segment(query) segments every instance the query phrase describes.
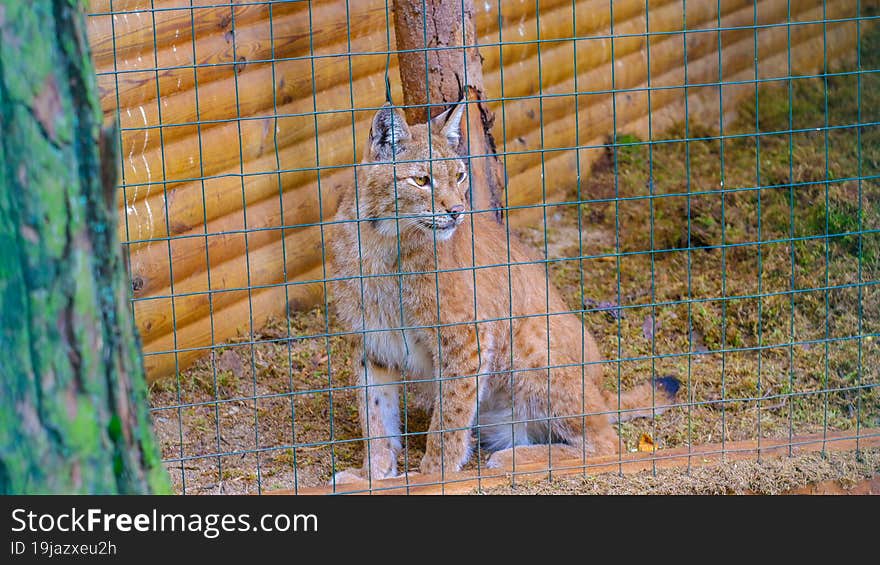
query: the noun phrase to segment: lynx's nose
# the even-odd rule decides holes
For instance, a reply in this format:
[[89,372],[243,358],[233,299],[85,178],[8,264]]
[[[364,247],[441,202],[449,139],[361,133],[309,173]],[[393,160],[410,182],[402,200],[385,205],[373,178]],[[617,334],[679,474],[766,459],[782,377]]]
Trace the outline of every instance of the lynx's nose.
[[453,220],[457,220],[462,213],[463,213],[465,209],[464,205],[459,204],[447,209],[448,213]]

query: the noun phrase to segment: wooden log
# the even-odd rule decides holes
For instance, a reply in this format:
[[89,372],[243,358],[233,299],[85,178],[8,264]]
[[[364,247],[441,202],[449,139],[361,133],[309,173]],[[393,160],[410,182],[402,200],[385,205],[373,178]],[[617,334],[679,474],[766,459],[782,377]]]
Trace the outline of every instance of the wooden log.
[[[277,96],[272,94],[272,67],[264,66],[242,75],[237,83],[232,79],[201,86],[198,97],[199,111],[196,116],[196,97],[194,89],[182,92],[179,97],[163,97],[161,110],[164,124],[191,123],[197,120],[226,119],[231,121],[218,125],[206,124],[199,129],[195,125],[128,131],[123,133],[124,175],[127,185],[151,182],[156,171],[164,171],[164,181],[173,183],[179,179],[192,178],[213,174],[224,167],[238,162],[237,148],[225,141],[243,127],[242,136],[250,136],[249,131],[261,129],[268,133],[265,122],[254,124],[252,120],[237,121],[238,115],[255,117],[251,112],[265,109],[263,116],[286,115],[301,115],[300,123],[313,122],[313,117],[306,114],[315,110],[337,111],[352,106],[352,92],[358,93],[354,108],[377,105],[359,95],[368,89],[354,88],[339,77],[349,77],[349,61],[341,56],[319,60],[312,83],[311,60],[282,61],[275,66]],[[382,81],[377,71],[384,68],[385,56],[357,57],[351,65],[354,79],[366,74],[372,88],[371,99],[382,101]],[[138,126],[145,129],[158,122],[160,108],[155,104],[139,104],[136,109],[127,108],[121,114],[122,128]],[[278,141],[280,146],[309,137],[307,129],[295,127],[288,137],[282,136]],[[351,120],[347,114],[329,114],[320,120],[344,127]],[[201,148],[223,147],[224,153],[201,151],[202,159],[198,159]],[[367,51],[375,44],[357,45],[357,40],[352,48]],[[322,94],[318,100],[310,96],[313,88]],[[277,112],[272,110],[273,102],[278,103]],[[213,157],[209,160],[203,158],[207,152]],[[188,139],[173,143],[183,135]],[[294,99],[294,93],[304,96]],[[165,147],[158,147],[160,139]],[[328,92],[334,84],[338,87]],[[138,191],[142,195],[148,191]]]
[[[190,207],[200,205],[202,177],[240,175],[242,164],[249,173],[271,172],[277,169],[275,150],[277,143],[278,157],[284,169],[315,166],[314,117],[307,114],[314,103],[310,100],[299,100],[278,109],[281,114],[300,114],[300,117],[278,118],[279,122],[288,125],[279,137],[273,132],[276,118],[270,113],[255,120],[228,123],[221,127],[207,130],[200,141],[197,137],[186,138],[175,144],[168,144],[164,151],[173,166],[184,169],[177,173],[178,178],[193,178],[179,186],[172,182],[167,186],[168,190],[174,189],[175,198],[182,201],[169,208],[172,234],[183,232],[203,220],[201,211]],[[140,213],[147,209],[162,209],[165,193],[159,190],[129,186],[124,194],[119,194],[119,206],[125,206],[134,218],[129,218],[129,231],[141,233],[140,239],[166,236],[164,222],[150,226],[149,216]],[[344,146],[351,147],[351,114],[338,112],[320,116],[318,120],[322,140],[331,132],[336,132],[334,155]],[[240,126],[246,136],[262,135],[260,147],[243,163],[239,161],[237,144],[232,146],[227,141],[230,137],[237,138]],[[142,176],[152,179],[152,173],[147,174],[147,166],[151,171],[162,164],[162,151],[157,150],[135,159],[133,150],[129,170],[143,170]],[[218,145],[225,146],[223,154],[210,160],[204,176],[201,173],[206,164],[198,162],[199,148],[204,153]],[[327,98],[348,105],[349,94],[347,85],[327,93]],[[318,147],[323,165],[333,166],[353,162],[353,155],[344,159],[328,160],[325,152]],[[382,94],[373,89],[374,99],[365,101],[369,105],[380,106]],[[356,123],[359,133],[367,122],[367,117],[359,113]],[[300,178],[299,185],[313,181],[316,175],[314,170],[309,178]],[[372,76],[369,80],[357,81],[354,86],[365,86],[374,81]],[[233,208],[215,208],[214,214],[228,213]],[[135,229],[133,223],[141,218],[147,223]],[[229,178],[230,189],[240,181]],[[210,164],[220,160],[220,165]],[[134,179],[143,182],[143,178]]]
[[[185,134],[194,135],[194,128],[172,127],[176,124],[192,124],[198,120],[205,121],[234,118],[270,108],[273,102],[273,92],[277,93],[277,100],[289,99],[297,93],[310,93],[312,84],[300,84],[311,79],[308,68],[312,61],[305,58],[296,61],[282,60],[274,65],[275,75],[280,78],[272,90],[272,64],[247,64],[237,80],[225,72],[226,78],[208,82],[204,76],[199,83],[199,112],[196,116],[195,90],[188,81],[175,87],[183,90],[162,96],[161,111],[165,143]],[[582,10],[577,19],[577,29],[570,30],[571,6],[561,5],[541,16],[542,37],[546,40],[550,37],[589,33],[603,22],[602,16],[610,11]],[[368,52],[384,39],[384,12],[377,7],[362,14],[353,14],[358,20],[357,33],[353,34],[351,52]],[[121,114],[121,128],[143,128],[145,124],[158,124],[159,105],[139,100],[137,107],[131,107]],[[346,67],[321,73],[319,68],[317,79],[330,78],[314,84],[315,91],[322,92],[333,85],[345,87],[338,77],[348,74],[348,58],[328,58],[328,63],[338,60]],[[538,46],[532,42],[508,43],[502,46],[504,61],[509,65],[526,55],[533,56]],[[384,69],[385,57],[366,58],[374,64],[368,67],[360,63],[365,57],[357,57],[352,64],[353,79]],[[624,21],[639,9],[639,2],[630,2],[615,10],[615,20]],[[276,19],[274,35],[283,39],[286,26],[295,19]],[[488,69],[497,69],[501,55],[485,57],[484,65]],[[143,132],[126,132],[132,145],[140,148]],[[534,32],[536,17],[532,14],[521,26]],[[107,95],[107,104],[116,105],[115,76],[113,80],[114,88]],[[149,149],[160,140],[156,134],[149,138]],[[653,4],[670,6],[673,0],[657,0]],[[223,23],[229,19],[229,15],[212,14]],[[243,87],[239,96],[235,92],[236,83]],[[370,35],[364,35],[363,29],[374,29]],[[200,53],[207,49],[200,45]],[[241,110],[235,113],[236,104]],[[580,3],[579,8],[589,3]],[[511,14],[522,17],[526,14]]]
[[[779,79],[775,86],[781,88],[787,85],[787,77],[822,72],[825,56],[831,61],[852,53],[855,46],[855,23],[851,21],[828,24],[827,29],[827,36],[823,37],[822,24],[815,24],[816,30],[811,36],[804,35],[796,45],[797,58],[792,58],[790,74],[788,55],[786,51],[774,50],[771,54],[760,54],[759,80]],[[724,111],[736,112],[738,102],[754,96],[754,68],[747,67],[725,79],[733,84],[722,85]],[[714,116],[717,124],[719,100],[718,94],[705,90],[697,94],[691,114],[694,120],[700,123],[708,123]],[[767,45],[762,43],[759,50],[763,51]]]
[[[550,176],[554,182],[544,184],[551,187],[546,193],[546,202],[558,201],[564,194],[566,189],[576,182],[577,159],[581,159],[581,170],[587,170],[600,153],[597,149],[548,152],[544,164],[538,163],[509,179],[510,194],[517,196],[510,201],[510,206],[528,206],[542,202],[541,179]],[[653,91],[652,96],[653,114],[649,117],[644,104],[641,112],[627,110],[628,119],[624,118],[622,108],[618,123],[618,132],[634,134],[641,138],[647,138],[649,119],[654,132],[661,131],[681,121],[684,113],[684,100],[673,96],[655,97],[660,91]],[[800,56],[792,61],[795,72],[814,71],[821,66],[825,44],[821,34],[802,32],[796,34],[792,28],[792,49],[796,49]],[[718,123],[719,101],[716,87],[692,88],[689,94],[689,118],[695,121],[707,124]],[[850,23],[829,24],[827,48],[829,57],[835,57],[853,46],[854,38]],[[788,53],[784,50],[771,56],[762,56],[760,70],[762,78],[788,76]],[[754,92],[754,83],[724,86],[724,108],[735,112],[738,103]],[[603,124],[597,123],[580,137],[582,145],[600,148],[607,140],[611,124],[611,119],[606,117]],[[511,221],[516,226],[540,221],[541,207],[510,211]],[[725,81],[748,81],[754,79],[753,66],[748,64],[739,66],[739,72],[725,76]],[[694,81],[694,63],[688,63],[689,78]],[[610,97],[604,103],[607,116],[611,114]],[[735,65],[725,63],[725,70],[732,72]],[[683,79],[683,69],[676,69],[669,73],[680,72]],[[716,75],[710,80],[718,81]]]
[[[134,310],[143,343],[151,351],[151,342],[175,331],[179,332],[192,322],[210,316],[212,311],[220,310],[248,295],[248,288],[257,288],[284,283],[285,273],[298,274],[313,268],[322,258],[322,233],[318,226],[287,230],[285,238],[266,243],[259,247],[249,245],[248,253],[215,265],[209,270],[199,271],[171,286],[156,291],[154,296],[134,301]],[[222,241],[241,240],[243,245],[246,240],[257,239],[241,233],[236,237],[223,236]],[[215,323],[215,330],[224,335],[228,321],[219,318]]]
[[[639,452],[608,456],[591,457],[586,460],[576,458],[552,459],[552,475],[558,477],[587,474],[618,473],[631,474],[651,470],[713,465],[730,461],[756,460],[763,458],[829,451],[851,451],[880,446],[880,428],[863,428],[858,435],[852,430],[803,435],[787,439],[744,440],[677,448],[659,449],[652,453]],[[510,484],[515,474],[517,482],[546,480],[550,477],[548,461],[517,463],[516,468],[511,467],[496,469],[485,468],[442,475],[422,475],[414,472],[407,478],[398,478],[340,485],[270,491],[265,494],[277,495],[348,493],[371,494],[466,494],[481,488],[485,489]]]
[[[648,74],[646,57],[641,53],[636,53],[623,59],[620,72],[615,73],[613,85],[611,76],[592,71],[579,77],[579,84],[588,84],[600,91],[614,89],[645,89],[618,94],[616,107],[612,113],[611,95],[581,95],[579,134],[588,138],[592,132],[611,132],[614,119],[625,122],[648,113]],[[754,39],[751,30],[738,30],[728,35],[735,40],[726,43],[720,57],[712,46],[717,46],[716,33],[693,34],[689,39],[688,52],[697,58],[688,62],[688,78],[691,83],[715,83],[719,80],[718,67],[720,61],[726,73],[732,74],[744,68],[751,69],[754,65]],[[509,103],[511,114],[526,117],[518,122],[534,122],[531,128],[523,133],[515,124],[510,124],[511,135],[524,140],[525,148],[554,149],[575,146],[574,122],[565,115],[565,110],[574,107],[573,99],[562,99],[561,108],[548,112],[552,102],[544,102],[544,114],[551,119],[540,120],[540,100],[523,100]],[[651,50],[652,65],[651,86],[662,85],[684,85],[684,70],[682,64],[675,64],[681,49],[680,38],[674,37],[661,42]],[[762,49],[768,54],[786,45],[788,29],[784,27],[764,29]],[[683,89],[666,88],[650,92],[652,109],[658,109],[681,97]],[[534,165],[532,154],[510,156],[507,161],[508,174],[512,177]],[[792,28],[791,35],[794,44],[810,39],[811,29],[800,26]],[[732,25],[744,23],[742,19],[751,18],[751,7],[732,14],[741,18],[727,18]],[[556,85],[548,93],[554,93],[557,88],[564,92],[573,90],[573,83]],[[518,199],[535,201],[536,193],[533,189],[529,194],[517,193]],[[820,6],[804,12],[822,14]],[[835,18],[840,12],[828,6],[828,11]]]
[[[216,4],[216,2],[191,2],[187,0],[139,0],[126,2],[117,0],[112,4],[112,16],[110,3],[105,0],[89,4],[91,15],[88,19],[88,34],[98,72],[113,71],[115,61],[135,58],[154,46],[175,45],[185,49],[192,42],[193,34],[197,39],[212,33],[221,34],[230,29],[233,13],[236,27],[243,26],[268,17],[270,4],[250,4],[212,8],[207,8],[199,4]],[[279,17],[301,8],[292,3],[278,3],[270,6],[273,17]],[[150,62],[153,56],[150,52]]]
[[[200,129],[195,125],[200,122],[202,131],[215,127],[214,120],[231,120],[262,113],[301,113],[324,109],[341,110],[351,106],[349,77],[354,80],[385,70],[386,56],[327,57],[310,59],[308,49],[308,33],[301,29],[305,24],[300,13],[276,20],[273,28],[277,57],[283,58],[275,63],[253,63],[236,67],[236,73],[223,66],[199,67],[199,85],[191,84],[195,77],[191,69],[175,70],[174,73],[188,72],[189,79],[162,91],[160,100],[139,101],[120,111],[124,147],[135,147],[138,151],[155,150],[161,141],[157,130],[143,129],[159,124],[161,114],[162,140],[167,144],[180,137],[198,135]],[[384,28],[384,12],[366,13],[364,25],[376,30],[372,35],[354,34],[351,41],[351,50],[367,52],[376,48],[375,38]],[[285,42],[294,39],[305,42],[305,51],[298,50],[295,55],[287,55],[280,51]],[[325,33],[336,32],[331,36],[337,41],[332,51],[347,51],[345,35],[328,29]],[[236,35],[237,52],[247,46],[242,32]],[[264,22],[251,34],[268,33],[268,24]],[[209,48],[199,43],[199,64]],[[324,100],[334,86],[342,95]],[[299,109],[282,108],[295,100],[299,101]],[[231,48],[220,38],[216,50]],[[201,76],[210,70],[218,76],[211,80]],[[146,84],[147,89],[156,90],[154,81]],[[313,99],[312,90],[322,95],[317,101]],[[246,55],[252,59],[260,55]]]
[[[340,89],[348,98],[351,85],[339,78],[349,76],[355,80],[369,74],[373,88],[380,88],[387,58],[359,56],[350,61],[345,56],[317,60],[314,85],[311,74],[312,61],[306,57],[293,60],[281,60],[273,65],[257,63],[245,65],[236,78],[229,71],[215,81],[200,76],[197,100],[194,85],[185,81],[174,87],[182,90],[161,95],[161,105],[144,100],[120,113],[121,128],[125,131],[123,145],[143,149],[154,149],[162,139],[166,144],[183,135],[196,135],[198,131],[194,124],[199,121],[229,120],[271,109],[273,104],[284,105],[300,95],[304,110],[292,110],[284,113],[300,113],[312,111],[312,87],[324,99],[328,89]],[[385,39],[384,6],[377,6],[368,11],[352,14],[358,20],[357,33],[352,34],[351,52],[370,52]],[[595,18],[579,14],[577,30],[572,30],[564,23],[571,20],[571,6],[561,5],[541,17],[542,33],[560,36],[588,33],[601,22]],[[525,55],[533,56],[537,49],[536,43],[507,43],[502,46],[503,54],[485,58],[486,68],[496,69],[502,55],[508,66]],[[295,24],[302,14],[279,19],[279,12],[273,12],[276,22],[273,26],[274,36],[282,42],[290,26]],[[632,2],[616,12],[616,20],[622,21],[633,13],[639,3]],[[107,77],[108,85],[113,78],[113,88],[107,92],[106,104],[113,106],[116,102],[115,77]],[[159,112],[162,116],[162,136],[142,129],[160,123]],[[523,25],[534,31],[536,17],[532,14]],[[330,52],[347,50],[342,41],[336,41],[337,48],[324,49]],[[211,14],[222,23],[229,21],[229,14]],[[174,53],[178,51],[177,44],[187,42],[185,37],[173,44]],[[211,50],[200,43],[200,54]],[[674,0],[663,0],[655,3],[668,5]],[[327,106],[338,111],[346,106]],[[396,59],[390,70],[396,71]],[[236,25],[243,25],[236,16]],[[191,66],[193,61],[187,60],[185,64]],[[136,132],[128,128],[142,128]],[[367,35],[366,29],[375,30]],[[363,107],[355,102],[354,108]],[[202,127],[213,126],[209,122]],[[255,17],[252,13],[248,21]]]
[[[624,33],[618,27],[631,20],[644,17],[646,2],[638,0],[615,0],[613,12],[610,8],[608,0],[581,0],[575,4],[567,3],[548,10],[543,3],[539,19],[532,10],[526,18],[508,12],[516,3],[502,3],[502,17],[508,24],[500,30],[494,30],[484,33],[478,27],[480,50],[483,60],[483,70],[485,77],[498,70],[502,61],[509,79],[516,76],[522,67],[516,63],[528,60],[536,62],[539,45],[542,59],[551,51],[570,44],[573,38],[589,39],[591,44],[610,42],[608,38],[612,13],[614,17],[615,34]],[[681,0],[650,0],[647,5],[653,14],[663,7],[677,9],[679,26],[681,21]],[[549,72],[549,76],[563,75],[573,62],[569,54],[569,59],[560,67],[548,65],[541,72]],[[688,4],[689,21],[695,23],[699,21],[699,12],[706,7],[706,3],[698,3],[696,10],[692,5]],[[654,28],[669,19],[652,17],[651,33],[659,30]],[[500,89],[492,90],[487,81],[487,91],[499,95]],[[637,33],[645,33],[644,25]],[[505,90],[505,96],[512,96]],[[499,16],[493,13],[494,19]]]
[[[651,13],[650,25],[653,35],[647,39],[641,36],[649,26],[644,14],[627,20],[615,26],[615,33],[623,36],[614,40],[614,56],[618,68],[611,69],[612,44],[610,40],[594,40],[586,39],[578,41],[576,54],[571,48],[544,50],[540,59],[536,57],[529,59],[517,69],[533,77],[533,81],[506,81],[504,88],[506,97],[533,96],[525,100],[514,100],[503,102],[513,117],[505,126],[508,139],[514,139],[574,110],[573,98],[562,95],[612,89],[612,78],[617,89],[640,83],[647,74],[646,49],[650,48],[652,77],[676,66],[684,66],[681,35],[674,33],[682,29],[680,6],[670,3]],[[752,13],[749,0],[726,2],[722,11],[723,25],[751,22]],[[717,4],[700,3],[701,9],[690,10],[689,28],[692,32],[698,29],[715,27],[717,23]],[[717,47],[704,40],[710,34],[690,33],[688,53],[691,58],[702,55]],[[541,100],[535,97],[539,93],[550,97]],[[576,70],[572,66],[576,57],[578,64]],[[490,104],[495,108],[501,103],[494,101]],[[749,30],[735,32],[744,36]],[[541,84],[537,83],[537,76],[541,76]]]
[[[294,127],[287,128],[276,157],[274,136],[263,148],[262,155],[246,162],[246,173],[252,173],[242,178],[241,166],[237,161],[230,167],[206,179],[197,178],[191,181],[167,187],[126,187],[117,197],[126,209],[127,222],[120,226],[120,236],[129,240],[141,241],[181,234],[219,216],[233,213],[241,208],[243,201],[249,206],[278,194],[277,170],[281,167],[282,187],[284,191],[316,185],[318,172],[315,168],[314,118],[309,115],[290,121]],[[345,113],[328,114],[319,119],[320,137],[324,142],[318,149],[322,165],[331,167],[354,162],[356,158],[352,141],[361,145],[368,130],[371,111],[356,113],[354,133],[352,133],[352,115]],[[364,97],[369,93],[376,98],[365,102],[378,108],[383,96],[379,90],[364,88]],[[321,150],[328,140],[336,144],[332,154]],[[335,175],[339,170],[330,168],[322,173],[324,177]],[[237,136],[237,127],[227,129],[228,135]],[[167,223],[164,216],[154,217],[157,210],[167,215]],[[339,98],[348,97],[340,90],[336,93]],[[310,169],[295,172],[304,165]],[[311,156],[311,160],[304,163],[305,156]],[[134,247],[142,247],[145,243],[136,243]],[[359,82],[354,87],[368,86]],[[267,116],[267,120],[274,122],[274,118]],[[210,138],[219,140],[222,136]]]
[[[126,14],[125,18],[133,28],[123,27],[117,31],[117,50],[115,59],[112,52],[113,39],[109,16],[98,16],[90,32],[98,58],[108,64],[99,66],[102,106],[106,112],[115,107],[118,94],[122,107],[149,106],[161,92],[163,97],[172,92],[192,89],[197,75],[200,88],[212,81],[229,77],[229,67],[220,63],[234,64],[229,41],[233,21],[229,7],[199,8],[193,17],[185,10],[183,18],[179,10],[155,12],[169,17],[156,22],[156,45],[169,47],[155,51],[151,25],[146,27],[149,37],[143,37],[145,19],[152,15],[148,5],[143,14]],[[300,41],[297,49],[287,44],[285,31],[290,24],[308,25],[307,5],[303,3],[272,4],[274,48],[269,42],[268,13],[266,5],[235,6],[236,52],[251,61],[266,61],[274,57],[306,57],[309,53],[309,33],[306,28],[292,38]],[[371,47],[359,48],[353,45],[350,51],[368,53],[377,51],[375,46],[385,44],[388,23],[384,21],[386,9],[384,1],[371,0],[349,4],[351,26],[341,15],[346,13],[346,2],[323,2],[312,7],[312,44],[317,54],[349,53],[346,43],[349,37],[356,41],[363,39]],[[534,17],[533,7],[520,3],[504,10],[508,18]],[[483,32],[489,34],[496,32],[498,19],[490,11],[482,14]],[[199,58],[193,62],[191,27],[197,24],[196,41]],[[544,10],[564,8],[567,3],[563,0],[545,2]],[[120,71],[141,70],[145,73],[126,73],[116,76],[109,75],[114,69]],[[162,70],[156,72],[156,61]],[[288,13],[294,17],[284,18]]]
[[[574,113],[574,96],[553,97],[575,92],[578,85],[580,107],[592,107],[609,94],[588,95],[590,91],[608,92],[613,90],[683,85],[684,69],[682,38],[678,35],[661,35],[656,43],[650,46],[650,70],[645,50],[632,49],[632,38],[614,41],[627,42],[629,49],[614,48],[618,67],[613,74],[609,66],[595,67],[577,76],[543,88],[546,99],[535,98],[505,102],[509,114],[516,117],[506,124],[507,138],[514,139],[525,136],[530,148],[540,144],[542,123],[545,129],[543,147],[570,146],[574,143],[557,144],[547,138],[546,126],[550,123]],[[693,65],[701,65],[693,73],[703,72],[699,79],[693,74],[690,82],[717,82],[717,71],[711,76],[711,64],[719,60],[717,53],[717,33],[712,31],[718,24],[715,13],[710,10],[699,24],[691,28],[708,30],[703,33],[690,33],[687,37],[688,67],[690,75]],[[748,43],[753,41],[753,31],[749,29],[738,29],[724,32],[724,55],[731,64],[744,65],[750,62],[742,58],[751,47]],[[752,24],[754,7],[748,5],[739,10],[722,15],[721,22],[722,27],[746,26]],[[765,0],[762,6],[775,9],[774,15],[785,18],[786,6],[772,0]],[[634,97],[647,97],[647,92],[629,92],[618,95],[618,99],[625,108]],[[821,0],[807,0],[799,6],[802,13],[821,4]],[[669,89],[652,92],[652,98],[680,93]],[[678,69],[682,72],[666,76],[667,71]],[[647,113],[647,104],[635,110]],[[776,40],[781,40],[779,32],[782,28],[776,28]],[[796,37],[804,37],[804,30],[799,30]],[[637,26],[645,27],[643,22],[632,22]],[[610,49],[606,55],[610,64]]]
[[[252,335],[272,317],[285,315],[288,305],[293,309],[304,309],[323,300],[323,284],[314,282],[300,284],[298,282],[320,280],[324,275],[320,266],[291,278],[291,284],[255,290],[250,295],[224,308],[215,310],[212,317],[205,317],[180,329],[175,333],[166,334],[154,341],[145,350],[144,363],[148,382],[174,374],[190,365],[213,348],[244,336]],[[212,327],[217,320],[223,320],[222,328]]]
[[[281,238],[284,230],[330,220],[342,190],[353,190],[352,170],[341,169],[335,176],[324,179],[321,186],[320,207],[317,186],[302,187],[282,194],[280,198],[269,198],[247,208],[247,220],[241,211],[231,213],[167,241],[158,241],[133,251],[130,258],[131,274],[136,298],[148,297],[171,285],[172,273],[175,285],[199,271],[205,271],[234,258],[243,260],[246,249],[253,250]],[[247,246],[243,237],[245,227],[248,231]]]
[[[340,112],[351,108],[352,91],[359,92],[354,108],[363,103],[360,92],[352,88],[359,83],[369,83],[377,88],[381,81],[376,80],[385,67],[384,57],[359,57],[356,64],[349,68],[349,62],[343,58],[320,59],[313,76],[311,70],[312,62],[306,59],[280,61],[274,65],[264,64],[248,65],[238,77],[210,82],[195,89],[189,89],[163,96],[160,109],[158,104],[144,104],[135,109],[127,108],[119,114],[123,130],[123,146],[135,148],[139,152],[157,150],[160,143],[169,144],[182,137],[198,136],[217,126],[250,116],[304,114],[324,109]],[[312,85],[321,97],[317,100],[312,97]],[[352,76],[352,82],[337,80],[341,76]],[[351,119],[349,115],[339,114],[341,120]],[[162,123],[161,133],[153,126]],[[330,107],[330,101],[336,102],[338,106]]]
[[[276,118],[266,115],[258,122],[245,123],[242,131],[246,134],[262,135],[263,146],[249,152],[254,156],[244,163],[239,162],[237,145],[226,150],[222,158],[227,167],[219,170],[215,166],[206,171],[205,178],[196,173],[193,180],[179,184],[126,187],[119,195],[120,204],[124,205],[129,216],[127,227],[122,225],[132,236],[128,239],[149,239],[182,233],[204,222],[206,213],[208,220],[240,209],[243,201],[242,189],[245,193],[244,201],[249,205],[278,193],[276,171],[282,171],[284,189],[289,190],[314,182],[317,177],[314,117],[279,118],[284,127],[279,136],[273,134]],[[353,161],[352,149],[351,116],[340,113],[319,121],[319,135],[337,143],[331,154],[316,148],[323,166],[334,166]],[[236,123],[209,136],[210,144],[202,139],[202,147],[210,149],[225,138],[237,139],[239,129]],[[170,146],[166,151],[198,151],[198,139],[189,139],[186,144]],[[164,211],[166,197],[168,201],[168,230],[162,217],[159,222],[150,216],[150,210]],[[357,135],[363,135],[366,119],[356,121]],[[202,192],[205,187],[210,187],[213,201],[206,202]],[[306,167],[300,173],[295,170]],[[325,174],[334,173],[331,168]]]
[[[117,98],[122,108],[134,108],[151,102],[154,106],[157,98],[193,88],[196,84],[200,87],[214,80],[230,78],[247,67],[249,61],[268,61],[274,58],[309,57],[311,47],[315,47],[315,54],[345,53],[348,30],[345,20],[339,16],[345,13],[345,2],[337,1],[316,4],[312,11],[312,31],[309,30],[308,3],[292,3],[276,17],[271,21],[266,17],[240,25],[236,20],[234,32],[230,9],[218,9],[224,26],[215,32],[196,37],[194,54],[193,41],[172,41],[168,47],[154,50],[152,38],[134,58],[116,57],[116,71],[125,71],[118,75],[101,75],[99,79],[103,110],[108,111],[115,107]],[[356,39],[366,35],[384,33],[386,24],[384,6],[356,3],[354,16],[363,24],[351,28],[351,36]]]
[[[293,139],[301,137],[303,128],[311,129],[311,136],[296,143],[297,162],[289,164],[287,168],[314,167],[341,163],[352,164],[351,134],[342,130],[336,130],[326,134],[319,129],[316,133],[314,116],[277,118],[272,115],[264,115],[245,120],[230,122],[203,132],[200,137],[186,137],[165,145],[160,149],[140,154],[140,161],[135,157],[136,149],[126,153],[127,149],[123,146],[123,158],[129,165],[126,169],[127,195],[125,199],[129,201],[150,197],[154,189],[171,186],[181,182],[215,175],[225,171],[238,169],[237,174],[262,173],[268,171],[252,168],[252,161],[269,154],[274,161],[276,147],[287,147]],[[315,134],[327,142],[316,148]]]

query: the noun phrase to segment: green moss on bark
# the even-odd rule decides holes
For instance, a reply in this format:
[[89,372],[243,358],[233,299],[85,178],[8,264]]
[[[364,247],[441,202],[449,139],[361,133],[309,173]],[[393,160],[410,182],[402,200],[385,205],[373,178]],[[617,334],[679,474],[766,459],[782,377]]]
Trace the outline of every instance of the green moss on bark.
[[115,235],[115,212],[105,198],[99,142],[101,115],[80,3],[63,0],[18,1],[0,0],[0,203],[0,409],[0,493],[58,492],[85,493],[134,493],[169,492],[169,483],[157,451],[149,422],[140,349],[128,306],[129,292]]

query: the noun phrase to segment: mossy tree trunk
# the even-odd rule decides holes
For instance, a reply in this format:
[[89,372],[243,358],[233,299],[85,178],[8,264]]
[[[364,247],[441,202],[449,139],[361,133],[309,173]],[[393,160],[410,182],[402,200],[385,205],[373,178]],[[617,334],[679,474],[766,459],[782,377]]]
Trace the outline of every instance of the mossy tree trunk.
[[142,359],[128,304],[129,290],[116,237],[115,212],[109,204],[115,180],[116,156],[98,147],[116,147],[115,141],[102,145],[101,138],[114,139],[113,133],[102,134],[94,71],[87,43],[83,6],[76,0],[0,0],[0,221],[0,493],[134,493],[169,492],[169,483],[150,428]]
[[[485,97],[482,70],[482,59],[476,46],[476,39],[473,0],[394,0],[395,32],[399,66],[404,96],[404,104],[412,107],[405,109],[409,123],[421,123],[445,110],[442,104],[457,102],[464,93],[474,103],[468,105],[467,132],[461,153],[474,156],[489,155],[471,159],[472,184],[474,188],[473,205],[475,210],[493,210],[498,221],[502,220],[502,203],[504,188],[504,176],[502,164],[495,154],[496,146],[491,131],[495,116],[483,101]],[[466,92],[461,92],[464,86],[468,87]]]

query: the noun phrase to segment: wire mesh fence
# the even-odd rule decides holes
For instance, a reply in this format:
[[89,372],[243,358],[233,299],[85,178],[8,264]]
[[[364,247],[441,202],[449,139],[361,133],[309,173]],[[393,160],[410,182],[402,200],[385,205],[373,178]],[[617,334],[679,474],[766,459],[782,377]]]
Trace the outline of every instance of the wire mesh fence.
[[91,2],[89,28],[105,116],[121,123],[120,227],[133,287],[132,308],[143,344],[154,426],[175,486],[182,493],[381,491],[430,485],[443,492],[488,488],[503,478],[617,470],[637,461],[654,470],[675,459],[689,469],[703,461],[818,448],[855,440],[855,449],[873,448],[880,423],[878,340],[880,333],[880,56],[876,0],[545,0],[536,2],[391,0],[266,2],[191,0],[103,0]]

